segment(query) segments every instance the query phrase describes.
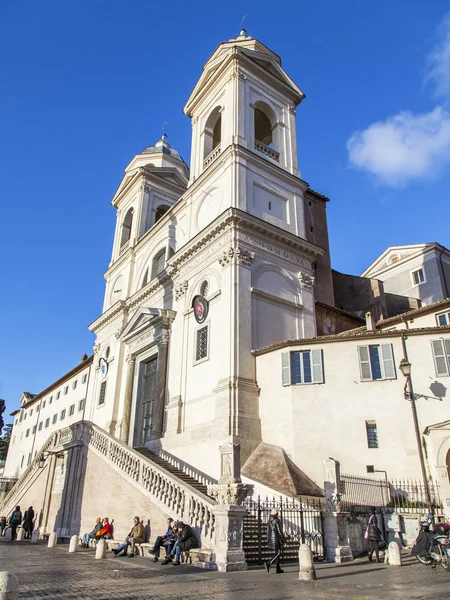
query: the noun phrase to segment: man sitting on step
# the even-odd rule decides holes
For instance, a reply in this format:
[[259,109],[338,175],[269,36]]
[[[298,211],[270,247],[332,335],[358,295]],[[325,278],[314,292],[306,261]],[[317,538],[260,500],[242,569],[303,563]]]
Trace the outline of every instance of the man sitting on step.
[[134,557],[135,553],[135,545],[139,543],[145,543],[145,529],[143,524],[137,515],[133,520],[133,526],[131,530],[127,536],[124,541],[117,549],[113,549],[112,552],[118,557],[122,551],[122,556],[127,556],[128,548],[130,546],[132,551],[128,555],[130,557]]
[[[172,562],[173,566],[177,566],[180,565],[180,556],[182,551],[187,552],[192,549],[198,548],[198,540],[191,526],[183,523],[182,521],[178,521],[176,525],[178,533],[178,537],[171,552],[161,564],[165,565]],[[172,561],[174,556],[176,561]]]
[[164,546],[166,553],[166,557],[169,555],[175,543],[174,531],[172,518],[168,518],[167,523],[168,527],[165,534],[156,538],[153,548],[149,552],[155,556],[149,561],[153,563],[158,562],[161,547]]
[[87,548],[89,545],[89,540],[91,539],[95,539],[97,533],[102,527],[102,523],[101,518],[98,517],[96,520],[96,523],[93,530],[89,533],[84,534],[81,539],[81,547]]

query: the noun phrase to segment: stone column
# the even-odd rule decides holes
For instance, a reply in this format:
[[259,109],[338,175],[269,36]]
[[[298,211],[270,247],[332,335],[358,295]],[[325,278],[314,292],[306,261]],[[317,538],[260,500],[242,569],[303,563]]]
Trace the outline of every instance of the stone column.
[[340,563],[353,561],[353,557],[350,545],[348,526],[348,521],[351,513],[341,512],[341,493],[340,470],[340,462],[330,458],[324,462],[324,491],[327,508],[327,512],[323,514],[324,535],[325,541],[326,557],[328,561]]
[[131,412],[133,389],[133,385],[135,365],[135,355],[129,355],[126,357],[127,365],[126,383],[125,390],[125,395],[123,411],[120,434],[120,440],[128,445]]
[[168,355],[168,344],[169,338],[168,334],[163,333],[160,341],[158,345],[157,381],[156,382],[157,395],[153,412],[152,437],[162,437],[163,433],[165,408],[166,384],[167,365]]

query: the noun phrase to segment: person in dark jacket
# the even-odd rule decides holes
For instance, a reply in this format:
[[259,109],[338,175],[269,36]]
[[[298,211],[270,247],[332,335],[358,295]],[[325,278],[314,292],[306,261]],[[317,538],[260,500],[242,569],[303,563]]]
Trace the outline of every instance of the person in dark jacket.
[[25,538],[29,539],[30,538],[32,537],[32,533],[34,528],[34,518],[35,514],[34,510],[32,506],[31,506],[25,511],[24,516],[23,526],[25,531]]
[[166,557],[169,555],[172,549],[175,542],[174,536],[173,523],[173,518],[168,518],[167,524],[168,528],[165,534],[156,538],[153,548],[149,552],[154,555],[150,562],[158,562],[161,547],[164,546],[166,551]]
[[97,532],[102,528],[102,522],[101,518],[98,517],[95,524],[94,529],[89,533],[84,534],[81,539],[81,547],[86,548],[90,547],[89,546],[89,540],[91,539],[95,539],[96,537]]
[[11,514],[9,520],[9,524],[11,527],[11,540],[17,539],[16,538],[16,533],[17,527],[21,525],[22,521],[22,513],[20,509],[20,508],[19,504]]
[[431,541],[433,536],[430,532],[429,522],[425,521],[421,525],[421,529],[413,547],[411,551],[411,556],[416,556],[427,557],[431,546]]
[[180,565],[180,556],[182,551],[187,551],[198,547],[198,540],[191,526],[179,521],[176,525],[178,533],[178,537],[171,552],[161,564],[165,565],[172,561],[175,555],[175,561],[171,562],[175,566]]
[[280,565],[282,549],[286,542],[285,538],[282,531],[280,519],[279,518],[277,509],[273,508],[267,526],[267,540],[269,549],[274,553],[271,559],[264,564],[268,573],[270,572],[270,568],[275,562],[276,566],[276,573],[281,573],[285,572],[281,569]]
[[368,558],[371,563],[372,561],[372,556],[375,551],[376,561],[379,564],[379,543],[382,538],[381,532],[379,528],[377,522],[376,509],[374,506],[372,509],[372,513],[369,519],[366,531],[367,535],[366,539],[367,539],[369,547],[369,553]]

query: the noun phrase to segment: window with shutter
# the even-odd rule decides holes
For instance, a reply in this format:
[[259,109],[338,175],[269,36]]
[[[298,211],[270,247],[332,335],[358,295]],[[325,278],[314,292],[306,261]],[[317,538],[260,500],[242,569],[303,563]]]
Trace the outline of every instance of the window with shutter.
[[317,383],[324,383],[323,372],[322,350],[315,350],[311,351],[281,352],[282,366],[282,386]]
[[450,352],[450,340],[438,339],[440,340],[432,340],[431,342],[434,362],[437,376],[449,376]]
[[369,381],[391,379],[396,379],[396,375],[392,344],[382,344],[380,345],[373,345],[359,346],[358,349],[359,362],[360,366],[361,381]]

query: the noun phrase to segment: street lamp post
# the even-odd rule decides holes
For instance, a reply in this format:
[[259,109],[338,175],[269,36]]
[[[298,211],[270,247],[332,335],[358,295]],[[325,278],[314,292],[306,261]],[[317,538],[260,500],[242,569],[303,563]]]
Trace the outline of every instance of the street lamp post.
[[[419,427],[416,403],[416,397],[413,390],[413,386],[411,376],[411,368],[412,366],[408,359],[405,339],[402,335],[402,343],[404,355],[398,367],[406,379],[405,391],[405,398],[410,400],[417,445],[425,493],[426,500],[429,512],[433,512],[431,497],[427,476],[421,438]],[[406,386],[409,390],[406,391]]]

